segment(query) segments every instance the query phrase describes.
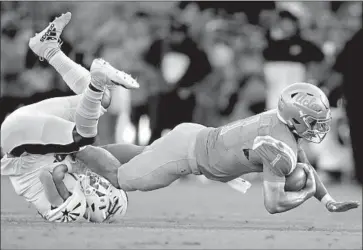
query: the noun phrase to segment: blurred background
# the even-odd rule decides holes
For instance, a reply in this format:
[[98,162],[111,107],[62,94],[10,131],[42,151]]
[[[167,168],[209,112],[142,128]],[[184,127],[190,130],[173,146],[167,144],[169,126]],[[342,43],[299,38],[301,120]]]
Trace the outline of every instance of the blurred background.
[[181,122],[194,122],[209,126],[220,126],[237,119],[244,118],[276,106],[278,96],[282,88],[296,81],[307,81],[320,87],[328,96],[332,107],[333,117],[332,130],[322,144],[304,145],[310,159],[326,183],[349,183],[355,180],[355,173],[349,125],[345,109],[346,105],[343,88],[347,65],[351,64],[349,56],[344,56],[347,43],[355,36],[362,33],[362,2],[285,2],[268,1],[246,2],[176,2],[1,2],[1,74],[0,121],[17,108],[51,97],[73,95],[56,71],[45,62],[41,62],[28,48],[28,40],[34,33],[42,30],[56,16],[67,11],[72,11],[72,19],[61,37],[63,41],[62,50],[71,58],[88,69],[95,57],[102,57],[116,67],[129,73],[139,81],[141,87],[138,91],[114,90],[112,106],[100,120],[98,144],[125,142],[146,145],[157,139]]

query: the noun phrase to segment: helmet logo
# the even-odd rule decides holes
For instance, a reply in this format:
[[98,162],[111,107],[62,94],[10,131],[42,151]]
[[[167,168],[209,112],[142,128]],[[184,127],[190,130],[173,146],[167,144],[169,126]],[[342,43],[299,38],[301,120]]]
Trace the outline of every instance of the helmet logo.
[[321,113],[322,109],[317,102],[317,98],[316,98],[305,93],[299,93],[296,97],[295,99],[296,103],[307,108],[319,113],[320,111]]

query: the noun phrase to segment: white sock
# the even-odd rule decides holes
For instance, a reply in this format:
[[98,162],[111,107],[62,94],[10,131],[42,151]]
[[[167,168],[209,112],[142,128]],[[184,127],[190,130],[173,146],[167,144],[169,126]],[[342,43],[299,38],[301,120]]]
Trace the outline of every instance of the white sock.
[[101,114],[101,100],[103,95],[103,91],[95,91],[88,87],[87,87],[84,92],[80,101],[76,109],[76,115],[75,119],[76,127],[77,132],[83,137],[88,138],[94,138],[97,134],[97,127],[99,118]]
[[77,94],[81,94],[87,87],[91,80],[91,76],[89,71],[80,65],[74,62],[61,51],[59,51],[50,58],[49,62],[62,77],[68,86]]

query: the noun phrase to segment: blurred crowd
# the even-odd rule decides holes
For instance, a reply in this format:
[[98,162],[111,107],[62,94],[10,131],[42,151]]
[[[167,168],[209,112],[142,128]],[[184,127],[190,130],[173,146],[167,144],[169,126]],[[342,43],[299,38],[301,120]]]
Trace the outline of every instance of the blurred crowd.
[[100,120],[98,144],[125,142],[148,144],[162,136],[164,132],[182,122],[195,122],[208,126],[219,126],[275,107],[280,90],[287,84],[298,81],[307,81],[321,87],[328,96],[332,106],[334,119],[331,133],[322,145],[305,146],[310,158],[316,167],[333,179],[352,178],[353,167],[348,121],[345,114],[342,77],[336,66],[336,57],[344,51],[345,44],[362,28],[362,4],[358,2],[285,2],[270,1],[244,2],[182,2],[1,2],[1,101],[0,122],[16,108],[51,97],[73,95],[72,91],[66,86],[60,77],[47,63],[38,59],[28,48],[28,40],[35,32],[39,32],[56,16],[67,11],[72,11],[72,19],[62,35],[62,51],[78,63],[89,69],[94,58],[102,57],[114,66],[127,72],[137,79],[141,86],[140,90],[130,92],[122,89],[114,89],[112,106]]

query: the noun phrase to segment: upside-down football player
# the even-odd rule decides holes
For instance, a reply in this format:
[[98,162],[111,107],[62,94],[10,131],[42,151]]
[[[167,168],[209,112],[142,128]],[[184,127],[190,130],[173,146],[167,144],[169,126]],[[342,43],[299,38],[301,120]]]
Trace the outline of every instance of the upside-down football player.
[[85,214],[88,221],[99,222],[112,218],[116,214],[122,216],[127,210],[127,198],[125,192],[114,188],[104,179],[88,171],[80,174],[70,172],[79,162],[73,160],[69,153],[76,151],[80,148],[93,142],[97,133],[97,124],[100,116],[110,104],[110,95],[109,88],[119,85],[128,88],[138,88],[138,83],[128,75],[115,69],[101,58],[93,61],[90,72],[72,61],[61,52],[59,46],[59,35],[70,20],[72,14],[68,13],[56,19],[44,30],[30,39],[29,46],[34,52],[47,60],[61,75],[65,81],[77,95],[67,97],[53,98],[23,107],[15,111],[6,118],[1,127],[1,144],[6,154],[1,160],[1,175],[9,176],[16,193],[34,205],[40,215],[48,221],[65,222],[79,221]]

